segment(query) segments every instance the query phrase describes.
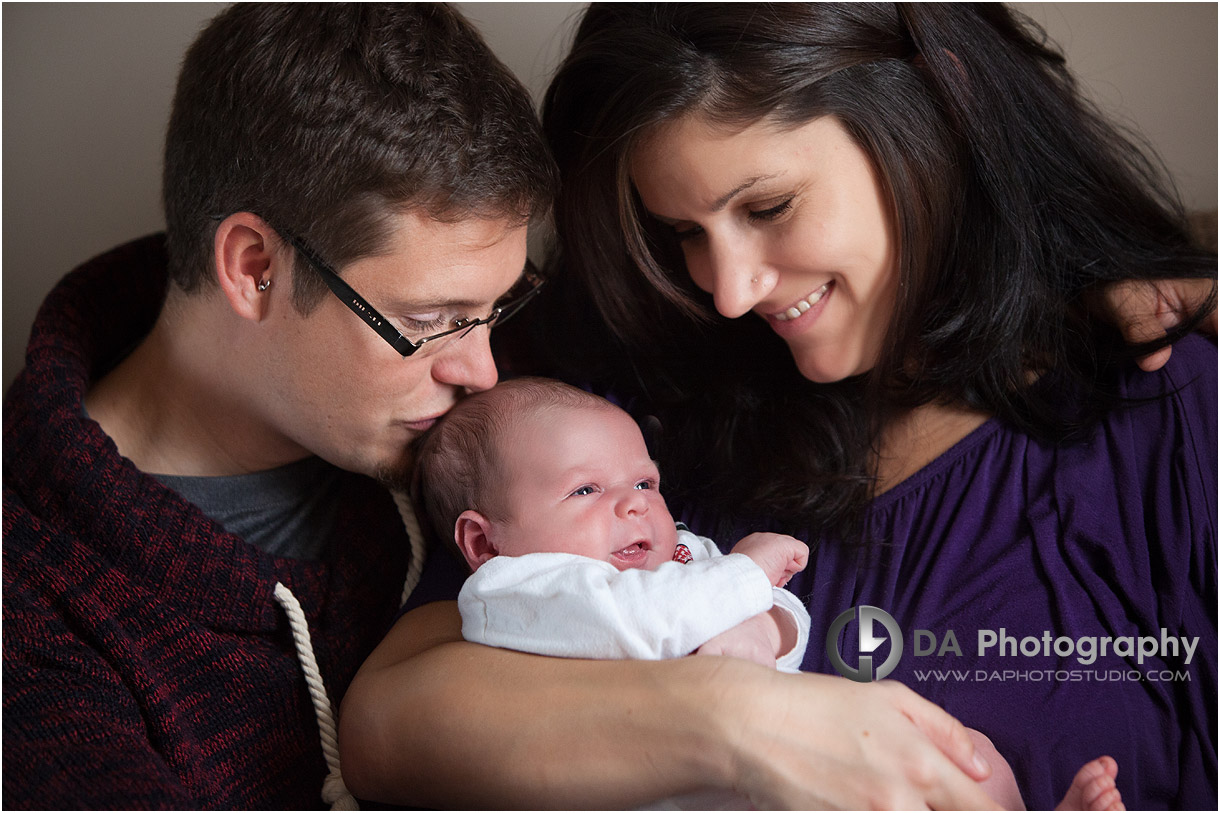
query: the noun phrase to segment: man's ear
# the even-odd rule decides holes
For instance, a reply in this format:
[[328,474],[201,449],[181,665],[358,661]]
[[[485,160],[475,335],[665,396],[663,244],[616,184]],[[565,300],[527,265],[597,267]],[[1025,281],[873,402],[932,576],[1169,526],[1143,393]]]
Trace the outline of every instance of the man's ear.
[[224,219],[217,228],[214,238],[214,266],[220,288],[233,310],[243,318],[259,321],[265,317],[270,304],[271,288],[277,276],[285,278],[280,284],[286,286],[287,275],[283,273],[283,263],[277,260],[276,248],[279,244],[279,237],[264,220],[249,212],[238,212]]
[[454,532],[456,543],[472,572],[478,569],[482,564],[499,554],[490,536],[492,524],[488,518],[479,512],[472,510],[466,510],[456,520]]

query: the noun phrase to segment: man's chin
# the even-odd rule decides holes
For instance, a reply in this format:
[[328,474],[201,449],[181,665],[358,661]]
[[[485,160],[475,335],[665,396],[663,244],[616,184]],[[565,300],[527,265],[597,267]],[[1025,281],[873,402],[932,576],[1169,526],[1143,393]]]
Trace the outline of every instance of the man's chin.
[[405,442],[402,446],[390,453],[376,456],[370,455],[357,462],[358,470],[392,491],[406,490],[409,486],[414,459],[413,444]]
[[402,459],[386,463],[378,467],[373,476],[381,484],[391,491],[405,491],[409,488],[411,471],[411,459],[409,455],[404,455]]

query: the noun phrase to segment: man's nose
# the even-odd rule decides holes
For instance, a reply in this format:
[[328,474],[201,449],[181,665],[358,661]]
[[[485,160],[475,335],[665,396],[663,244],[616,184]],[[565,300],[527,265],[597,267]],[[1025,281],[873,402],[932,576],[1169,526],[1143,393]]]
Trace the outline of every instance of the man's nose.
[[491,388],[497,383],[498,373],[489,343],[490,329],[481,324],[463,335],[448,340],[449,346],[443,348],[434,359],[432,375],[439,382],[463,388],[469,392],[477,392]]

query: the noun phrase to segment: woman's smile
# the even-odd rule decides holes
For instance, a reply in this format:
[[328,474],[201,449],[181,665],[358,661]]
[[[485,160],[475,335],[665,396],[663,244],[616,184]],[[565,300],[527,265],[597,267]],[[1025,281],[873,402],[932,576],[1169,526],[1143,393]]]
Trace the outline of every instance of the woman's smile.
[[782,322],[792,321],[809,311],[820,302],[831,289],[833,282],[828,282],[820,287],[808,296],[800,300],[783,312],[773,314],[769,314],[769,318]]
[[814,292],[799,300],[795,304],[780,312],[762,312],[763,316],[775,333],[787,342],[813,328],[819,318],[829,305],[835,285],[832,280],[817,288]]

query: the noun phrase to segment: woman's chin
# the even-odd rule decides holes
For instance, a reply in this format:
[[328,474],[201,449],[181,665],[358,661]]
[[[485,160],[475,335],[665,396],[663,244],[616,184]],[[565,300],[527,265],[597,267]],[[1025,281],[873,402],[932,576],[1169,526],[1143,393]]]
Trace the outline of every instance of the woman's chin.
[[788,348],[798,370],[804,379],[821,384],[828,384],[837,382],[866,373],[875,366],[877,353],[857,346],[853,347],[851,342],[811,343],[788,342]]
[[824,353],[793,354],[798,370],[804,378],[815,383],[826,384],[837,382],[856,374],[856,371],[852,365],[844,364],[841,358],[829,357]]

